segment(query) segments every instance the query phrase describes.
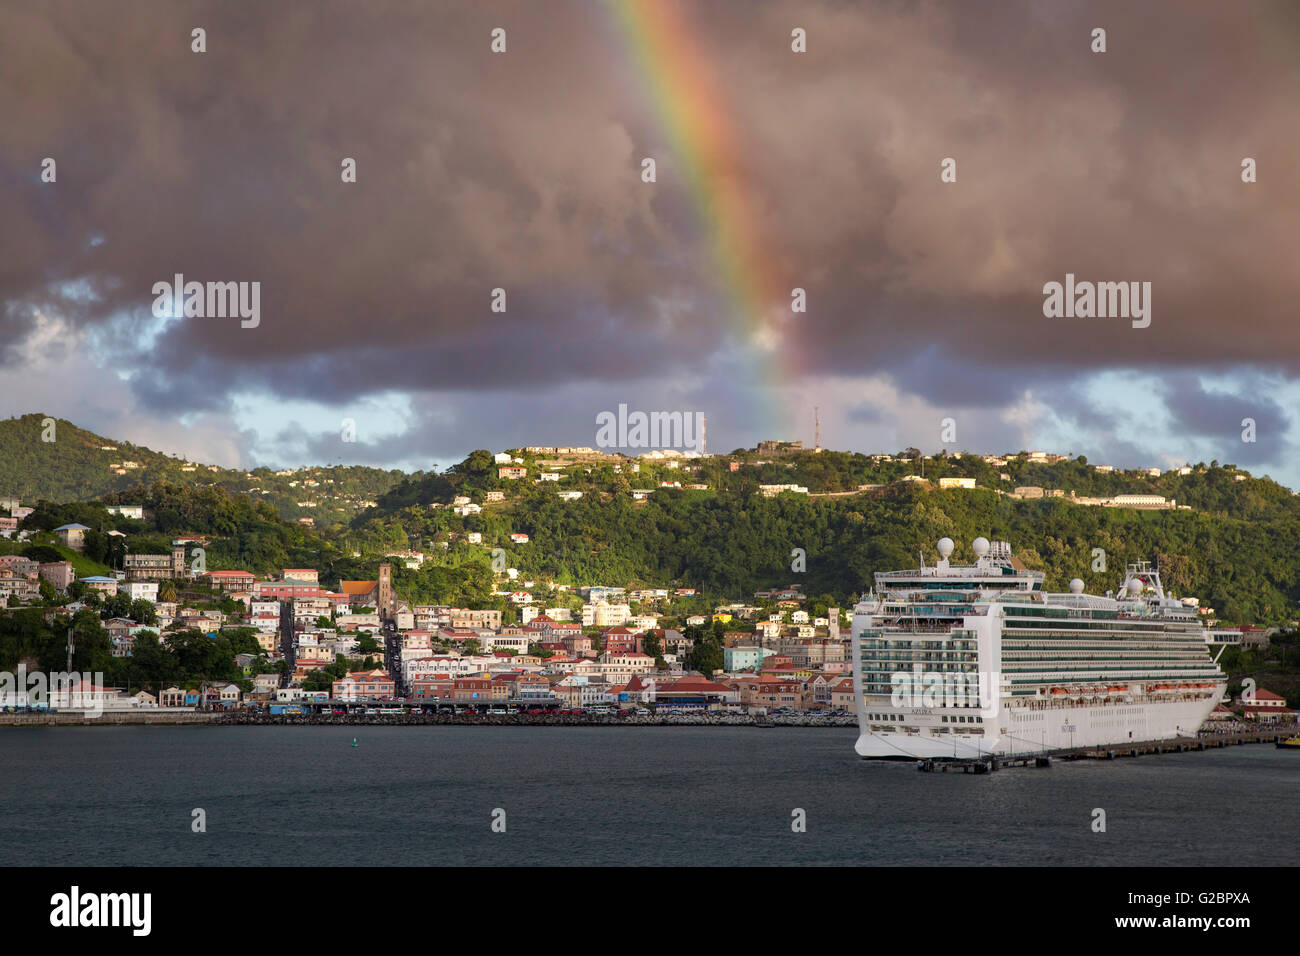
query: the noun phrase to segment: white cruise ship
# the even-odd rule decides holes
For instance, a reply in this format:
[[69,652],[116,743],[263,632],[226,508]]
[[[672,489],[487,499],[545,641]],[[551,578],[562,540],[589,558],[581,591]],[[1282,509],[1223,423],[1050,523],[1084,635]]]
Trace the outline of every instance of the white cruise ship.
[[950,564],[954,543],[946,537],[938,542],[939,562],[915,570],[876,573],[874,589],[857,603],[853,613],[852,646],[859,733],[855,752],[869,758],[959,758],[1040,753],[1067,748],[1105,746],[1194,735],[1221,697],[1227,680],[1210,653],[1210,635],[1193,608],[1165,595],[1157,571],[1143,563],[1129,566],[1120,590],[1103,596],[1085,595],[1081,579],[1072,580],[1069,593],[1044,592],[1042,572],[1026,570],[1005,542],[973,541],[974,565]]

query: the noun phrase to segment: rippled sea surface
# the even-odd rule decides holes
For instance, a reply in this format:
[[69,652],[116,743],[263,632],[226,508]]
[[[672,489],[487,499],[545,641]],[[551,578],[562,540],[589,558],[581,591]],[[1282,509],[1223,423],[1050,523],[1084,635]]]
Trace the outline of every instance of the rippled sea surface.
[[[0,865],[501,865],[622,864],[667,865],[1222,865],[1259,859],[1275,866],[1300,864],[1300,754],[1261,745],[1102,762],[1057,763],[1049,769],[1014,768],[987,775],[921,774],[909,763],[866,762],[855,757],[853,729],[450,727],[63,727],[0,729]],[[196,807],[205,811],[206,833],[191,831]],[[1093,832],[1094,809],[1105,810],[1105,833]],[[793,831],[801,809],[807,832]]]

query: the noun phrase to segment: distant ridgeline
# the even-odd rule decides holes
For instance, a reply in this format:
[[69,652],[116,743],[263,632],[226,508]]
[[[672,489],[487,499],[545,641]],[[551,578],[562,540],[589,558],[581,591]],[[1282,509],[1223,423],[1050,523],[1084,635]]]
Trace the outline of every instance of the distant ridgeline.
[[336,466],[281,472],[260,468],[246,473],[173,457],[130,443],[102,437],[63,420],[37,413],[0,421],[0,496],[15,495],[31,506],[41,499],[56,502],[88,501],[165,481],[195,487],[214,485],[268,502],[284,518],[310,517],[315,525],[347,522],[407,475],[363,466]]

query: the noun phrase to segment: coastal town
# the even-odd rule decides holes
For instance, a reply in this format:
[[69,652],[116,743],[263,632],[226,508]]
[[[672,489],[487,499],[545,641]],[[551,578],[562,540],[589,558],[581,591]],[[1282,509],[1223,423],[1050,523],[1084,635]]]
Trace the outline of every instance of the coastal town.
[[[249,709],[273,715],[296,715],[331,704],[377,714],[444,706],[488,713],[512,711],[604,714],[631,708],[850,713],[854,705],[839,608],[813,618],[798,586],[757,594],[753,604],[734,604],[680,618],[664,613],[675,601],[695,597],[691,589],[627,589],[622,587],[542,585],[554,602],[546,605],[534,597],[539,581],[509,581],[509,611],[405,603],[394,591],[390,563],[380,563],[374,580],[341,580],[334,590],[322,585],[316,569],[293,568],[262,580],[246,571],[220,570],[190,575],[185,541],[177,539],[170,555],[129,554],[120,573],[77,578],[70,562],[38,562],[15,556],[0,557],[4,589],[19,602],[39,597],[41,581],[62,593],[78,585],[79,599],[48,612],[52,616],[145,601],[152,613],[147,623],[116,613],[102,620],[115,657],[131,658],[140,636],[195,629],[213,638],[226,629],[251,632],[258,649],[233,658],[244,679],[223,684],[160,688],[155,692],[104,688],[104,709]],[[719,638],[720,665],[706,674],[690,667],[696,641],[689,634],[706,632]],[[66,526],[55,531],[75,551],[85,528]],[[160,587],[181,595],[174,600],[160,599]]]
[[[114,659],[132,659],[140,647],[186,635],[212,642],[228,637],[230,679],[191,679],[154,687],[84,687],[76,706],[110,714],[214,713],[290,719],[315,716],[508,715],[610,718],[700,714],[820,718],[845,725],[856,720],[848,612],[815,604],[798,584],[755,592],[746,602],[702,605],[695,589],[568,584],[523,578],[512,568],[496,574],[498,607],[477,608],[407,602],[394,586],[394,563],[410,566],[424,559],[418,552],[394,552],[376,564],[374,578],[324,583],[318,568],[284,568],[267,576],[237,569],[195,571],[205,538],[173,538],[170,553],[126,553],[117,571],[79,577],[72,561],[41,561],[15,554],[0,556],[0,598],[11,608],[42,606],[47,623],[68,615],[98,617]],[[1216,730],[1244,723],[1290,725],[1296,716],[1282,696],[1263,688],[1254,688],[1218,706],[1207,725]],[[1217,628],[1216,643],[1265,648],[1276,628]],[[52,529],[59,546],[75,555],[83,551],[89,527],[72,522]],[[0,707],[11,714],[57,708],[26,697],[18,688],[0,692]],[[0,499],[15,522],[32,513],[15,497]],[[114,505],[109,510],[126,518],[144,518],[142,507]]]

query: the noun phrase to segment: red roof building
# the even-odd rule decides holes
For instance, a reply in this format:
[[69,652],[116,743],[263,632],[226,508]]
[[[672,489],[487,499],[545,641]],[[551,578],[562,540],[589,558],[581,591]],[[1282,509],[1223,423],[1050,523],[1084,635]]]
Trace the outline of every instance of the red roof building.
[[1259,689],[1241,699],[1243,716],[1248,719],[1265,722],[1290,721],[1296,713],[1287,707],[1285,698],[1268,690]]

